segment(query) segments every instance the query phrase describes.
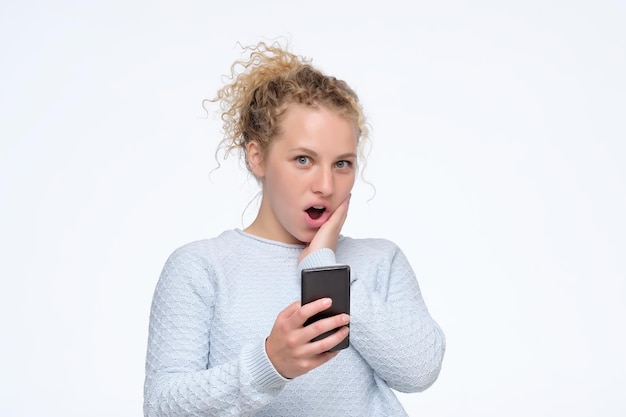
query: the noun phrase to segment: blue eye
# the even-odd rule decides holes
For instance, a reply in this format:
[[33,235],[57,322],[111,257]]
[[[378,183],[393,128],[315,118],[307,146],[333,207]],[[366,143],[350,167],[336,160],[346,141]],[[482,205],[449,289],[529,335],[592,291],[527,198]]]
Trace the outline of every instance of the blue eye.
[[306,165],[310,162],[310,158],[306,156],[299,156],[295,158],[296,162],[300,165]]
[[346,168],[350,166],[351,164],[351,162],[346,160],[341,160],[336,163],[336,166],[339,168]]

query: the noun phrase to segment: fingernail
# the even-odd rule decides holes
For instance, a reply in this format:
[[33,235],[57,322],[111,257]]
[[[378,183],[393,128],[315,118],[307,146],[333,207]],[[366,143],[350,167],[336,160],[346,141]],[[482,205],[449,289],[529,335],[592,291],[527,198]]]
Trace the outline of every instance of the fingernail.
[[332,303],[332,299],[330,298],[324,298],[322,302],[324,306],[325,305],[330,305]]

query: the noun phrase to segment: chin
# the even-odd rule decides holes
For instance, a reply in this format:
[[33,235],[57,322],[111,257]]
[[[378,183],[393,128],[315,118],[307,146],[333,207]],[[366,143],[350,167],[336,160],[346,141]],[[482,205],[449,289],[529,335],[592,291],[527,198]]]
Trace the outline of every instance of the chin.
[[314,230],[316,231],[304,232],[297,234],[292,235],[293,237],[301,243],[307,245],[312,241],[317,231],[318,230]]
[[307,245],[312,241],[312,237],[308,238],[300,237],[296,237],[296,239],[300,244]]

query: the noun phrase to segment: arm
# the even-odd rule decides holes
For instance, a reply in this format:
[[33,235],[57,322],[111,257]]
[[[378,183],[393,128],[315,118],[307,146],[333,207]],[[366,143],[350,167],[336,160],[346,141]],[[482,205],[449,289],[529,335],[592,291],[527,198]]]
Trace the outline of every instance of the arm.
[[439,374],[445,350],[445,337],[440,328],[430,315],[423,300],[415,275],[403,253],[394,245],[393,255],[388,265],[378,265],[375,270],[376,276],[374,280],[358,276],[352,276],[351,293],[351,343],[376,372],[391,388],[403,392],[415,392],[424,390],[436,380]]
[[[431,317],[425,305],[415,276],[405,256],[396,245],[389,246],[389,242],[378,241],[385,257],[381,258],[373,252],[363,254],[363,248],[355,248],[358,252],[347,258],[359,260],[357,264],[352,264],[351,293],[350,343],[370,365],[375,373],[393,389],[404,392],[422,391],[431,385],[438,378],[445,349],[445,337],[438,325]],[[311,242],[302,252],[299,259],[298,274],[305,268],[337,264],[336,255],[339,233],[346,218],[350,197],[349,195],[316,234]],[[375,274],[375,276],[359,276],[359,273]],[[383,261],[379,266],[377,259]]]
[[165,264],[154,294],[150,318],[144,394],[144,415],[149,417],[205,415],[210,416],[237,415],[250,415],[275,398],[287,381],[274,370],[265,353],[263,341],[245,346],[231,361],[208,369],[209,341],[213,311],[214,290],[212,282],[212,268],[200,254],[200,249],[206,251],[206,247],[188,246],[175,251]]

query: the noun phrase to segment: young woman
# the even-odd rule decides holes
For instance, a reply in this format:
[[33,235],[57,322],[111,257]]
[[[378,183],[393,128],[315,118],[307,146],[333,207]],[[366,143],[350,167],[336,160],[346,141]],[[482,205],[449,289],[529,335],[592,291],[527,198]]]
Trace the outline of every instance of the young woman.
[[[354,91],[343,81],[319,72],[310,62],[278,46],[262,44],[246,49],[250,56],[232,66],[232,82],[219,91],[216,100],[221,101],[225,137],[221,145],[226,152],[238,150],[262,188],[261,204],[255,220],[245,230],[227,230],[215,238],[193,242],[176,250],[166,262],[155,290],[150,319],[144,394],[144,415],[151,416],[407,416],[392,390],[407,392],[423,391],[437,379],[445,350],[445,336],[426,308],[415,275],[403,252],[392,242],[382,239],[351,239],[340,234],[347,213],[361,148],[367,136],[362,109]],[[328,298],[300,305],[300,274],[302,269],[339,264],[350,265],[351,311],[304,326],[305,320],[331,306]],[[328,352],[349,334],[350,346],[345,350]],[[316,342],[311,339],[335,328],[340,330]]]

